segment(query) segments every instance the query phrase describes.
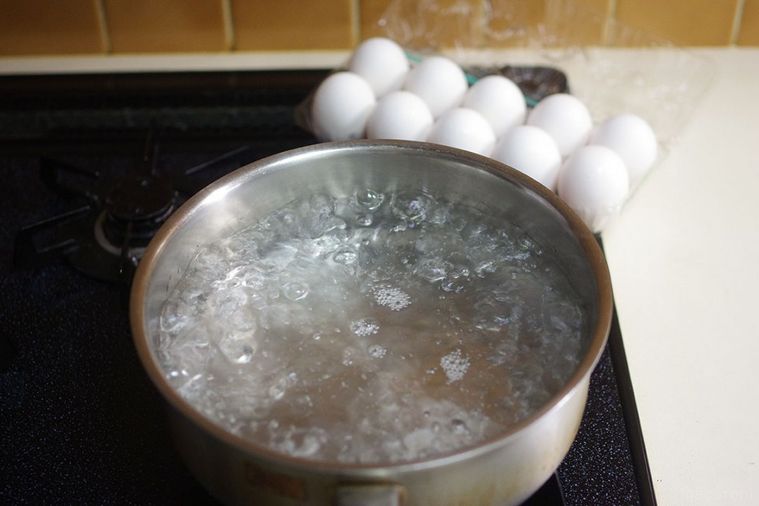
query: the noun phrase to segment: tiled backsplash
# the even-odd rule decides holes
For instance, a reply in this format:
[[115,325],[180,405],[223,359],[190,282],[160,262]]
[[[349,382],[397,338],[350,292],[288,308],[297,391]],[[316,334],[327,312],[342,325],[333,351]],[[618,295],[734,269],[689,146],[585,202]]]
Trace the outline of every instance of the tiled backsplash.
[[[0,55],[167,53],[191,53],[270,50],[349,49],[362,39],[380,33],[377,23],[390,0],[53,0],[0,0]],[[656,34],[677,44],[686,46],[759,45],[759,0],[572,0],[591,9],[611,22],[617,22]],[[523,8],[528,18],[539,22],[545,11],[543,0],[436,0],[441,7],[454,7],[467,4],[474,9]],[[582,42],[591,44],[602,39],[598,30],[589,30]]]

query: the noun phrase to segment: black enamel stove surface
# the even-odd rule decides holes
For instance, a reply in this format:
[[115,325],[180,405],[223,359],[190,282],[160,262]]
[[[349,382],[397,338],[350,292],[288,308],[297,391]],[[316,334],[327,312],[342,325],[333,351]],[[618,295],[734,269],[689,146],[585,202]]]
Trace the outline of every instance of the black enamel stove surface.
[[[294,108],[326,73],[319,71],[245,73],[31,77],[0,77],[0,364],[0,504],[76,503],[139,504],[216,504],[186,470],[172,446],[161,399],[140,366],[130,336],[128,320],[128,281],[150,234],[184,199],[216,178],[261,157],[316,141],[293,123]],[[592,377],[587,409],[576,441],[558,471],[527,505],[654,504],[619,329],[615,321],[610,343]]]

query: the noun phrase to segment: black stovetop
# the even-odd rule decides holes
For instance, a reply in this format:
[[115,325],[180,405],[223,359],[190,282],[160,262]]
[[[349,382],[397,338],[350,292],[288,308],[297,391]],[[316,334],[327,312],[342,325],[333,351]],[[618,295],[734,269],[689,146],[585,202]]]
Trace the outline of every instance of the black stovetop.
[[[45,175],[49,161],[107,177],[148,169],[155,174],[175,174],[197,169],[182,191],[188,195],[218,177],[254,159],[317,141],[293,123],[293,109],[325,75],[324,70],[196,74],[0,77],[0,321],[0,491],[0,503],[213,504],[213,500],[191,476],[172,447],[161,398],[144,373],[131,340],[128,321],[128,282],[102,281],[81,273],[60,255],[49,255],[37,262],[13,261],[20,229],[40,221],[91,204],[87,197],[72,191],[64,192]],[[615,318],[609,345],[592,377],[587,409],[577,439],[554,477],[529,504],[654,504],[654,500],[619,328]]]

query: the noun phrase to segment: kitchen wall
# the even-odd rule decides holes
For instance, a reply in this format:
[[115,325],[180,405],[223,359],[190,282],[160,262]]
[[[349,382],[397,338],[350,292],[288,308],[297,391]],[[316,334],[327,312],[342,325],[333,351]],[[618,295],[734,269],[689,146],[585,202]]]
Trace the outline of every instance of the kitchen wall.
[[[83,54],[182,53],[326,49],[348,49],[364,38],[379,33],[377,22],[391,0],[283,0],[267,1],[245,0],[0,0],[0,55],[62,55]],[[610,43],[608,26],[616,24],[633,27],[654,33],[679,45],[692,46],[759,46],[759,0],[573,0],[580,10],[595,13],[595,22],[573,30],[574,41],[589,44]],[[539,23],[548,16],[556,4],[571,0],[436,0],[443,10],[469,5],[475,13],[482,9],[519,14],[519,20]],[[519,43],[518,38],[502,41],[506,44]],[[635,45],[634,39],[621,43]]]

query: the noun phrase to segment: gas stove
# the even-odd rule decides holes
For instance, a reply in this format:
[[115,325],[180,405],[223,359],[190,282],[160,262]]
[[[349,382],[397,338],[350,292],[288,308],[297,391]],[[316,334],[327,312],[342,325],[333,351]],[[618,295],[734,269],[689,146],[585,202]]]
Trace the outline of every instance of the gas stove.
[[[131,341],[128,320],[128,292],[132,273],[153,233],[184,200],[216,178],[264,156],[317,142],[294,122],[295,109],[328,72],[311,70],[177,74],[0,77],[0,223],[0,436],[0,503],[61,503],[216,504],[187,471],[173,447],[166,423],[163,402],[143,371]],[[576,440],[557,472],[526,504],[569,505],[606,504],[655,504],[619,328],[615,317],[608,347],[592,377],[587,409]]]

